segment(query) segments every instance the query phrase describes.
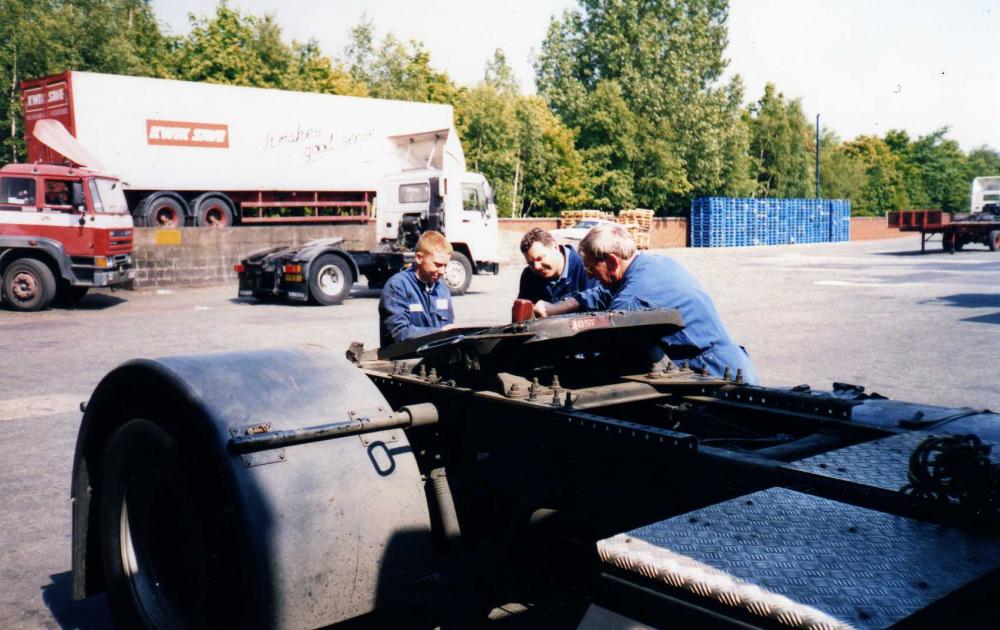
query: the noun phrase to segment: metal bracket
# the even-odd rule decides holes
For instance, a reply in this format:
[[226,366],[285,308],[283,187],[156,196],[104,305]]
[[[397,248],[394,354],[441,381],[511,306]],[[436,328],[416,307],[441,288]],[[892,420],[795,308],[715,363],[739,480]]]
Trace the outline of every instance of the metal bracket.
[[233,425],[229,427],[229,430],[231,437],[244,436],[248,437],[271,431],[272,423],[254,423],[256,424],[244,425]]
[[[392,429],[388,436],[384,436],[383,432],[371,433],[360,433],[358,436],[362,444],[367,447],[376,442],[380,442],[389,443],[398,441],[399,438],[398,433],[399,429]],[[372,417],[383,417],[391,413],[391,410],[381,406],[372,408],[349,410],[348,415],[352,421],[362,421]]]
[[287,460],[285,449],[274,449],[242,454],[241,460],[245,468],[249,468],[274,463],[283,462]]

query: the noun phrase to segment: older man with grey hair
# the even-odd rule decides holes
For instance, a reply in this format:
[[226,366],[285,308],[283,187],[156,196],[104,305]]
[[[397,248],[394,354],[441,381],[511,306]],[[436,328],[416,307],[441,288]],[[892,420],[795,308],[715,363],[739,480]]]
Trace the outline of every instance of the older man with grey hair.
[[603,287],[588,290],[555,304],[538,302],[534,309],[536,316],[542,317],[586,310],[636,310],[650,308],[673,308],[679,310],[686,326],[682,330],[662,338],[657,347],[651,349],[652,361],[661,361],[665,355],[688,359],[690,366],[716,376],[723,376],[727,367],[734,373],[741,370],[744,382],[754,384],[758,382],[756,372],[745,350],[731,340],[711,299],[693,276],[673,259],[639,252],[625,228],[616,224],[605,224],[593,228],[580,243],[579,248],[587,274],[599,281]]

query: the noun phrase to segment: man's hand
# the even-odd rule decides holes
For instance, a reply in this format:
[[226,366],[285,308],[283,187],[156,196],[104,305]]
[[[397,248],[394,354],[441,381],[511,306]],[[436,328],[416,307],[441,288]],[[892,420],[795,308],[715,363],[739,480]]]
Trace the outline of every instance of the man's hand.
[[543,300],[538,300],[533,306],[533,315],[537,318],[544,318],[549,316],[549,310],[553,305]]
[[581,306],[579,302],[571,297],[555,304],[550,303],[540,300],[534,304],[533,311],[535,317],[542,318],[566,314],[581,310]]

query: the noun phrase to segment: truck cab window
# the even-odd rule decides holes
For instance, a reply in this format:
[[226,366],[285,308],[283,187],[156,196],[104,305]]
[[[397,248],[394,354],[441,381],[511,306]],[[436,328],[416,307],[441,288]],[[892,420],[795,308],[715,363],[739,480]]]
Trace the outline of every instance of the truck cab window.
[[0,204],[8,206],[30,207],[35,206],[35,180],[30,178],[3,177],[0,186]]
[[71,202],[70,183],[64,180],[46,180],[45,185],[45,206],[66,207],[71,206]]
[[414,184],[403,184],[399,186],[399,203],[425,203],[429,201],[429,183],[416,183]]
[[91,199],[93,199],[94,211],[98,213],[117,214],[125,214],[129,212],[126,198],[121,183],[115,180],[103,178],[95,178],[89,182]]
[[487,211],[487,201],[484,187],[480,184],[462,184],[463,210],[485,212]]

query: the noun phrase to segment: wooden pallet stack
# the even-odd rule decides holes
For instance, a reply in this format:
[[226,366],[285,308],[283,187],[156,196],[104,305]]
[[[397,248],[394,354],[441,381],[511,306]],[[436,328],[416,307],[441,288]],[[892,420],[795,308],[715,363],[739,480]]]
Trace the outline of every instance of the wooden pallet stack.
[[598,219],[611,221],[615,221],[615,214],[597,210],[568,210],[560,212],[560,228],[569,228],[574,227],[577,222],[586,219]]
[[624,225],[640,250],[650,248],[650,236],[654,211],[645,209],[633,209],[631,210],[622,210],[619,214],[617,219],[619,223]]

